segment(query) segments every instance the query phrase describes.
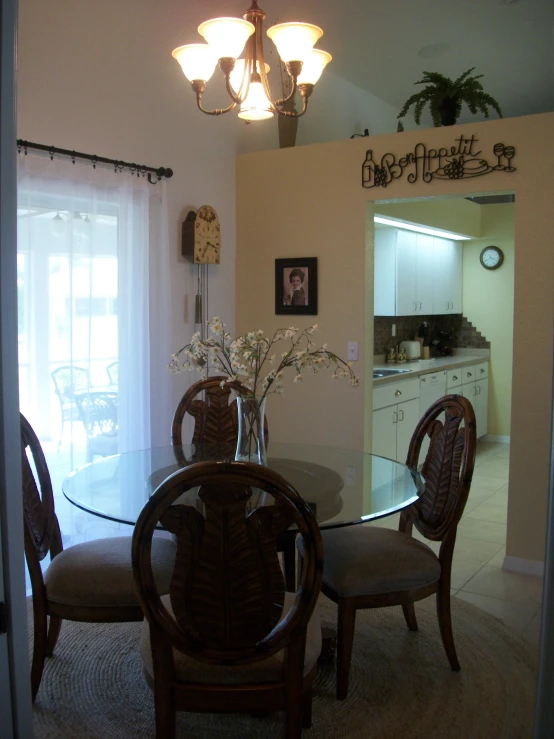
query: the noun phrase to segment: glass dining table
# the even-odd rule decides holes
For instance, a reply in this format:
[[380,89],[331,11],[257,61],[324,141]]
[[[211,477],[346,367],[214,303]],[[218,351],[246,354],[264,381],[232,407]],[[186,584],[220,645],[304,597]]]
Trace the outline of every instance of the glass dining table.
[[[392,514],[416,501],[424,489],[424,480],[418,472],[396,461],[363,452],[323,446],[272,442],[266,465],[279,473],[294,487],[310,506],[321,528],[332,528],[358,524]],[[118,454],[94,461],[75,470],[64,481],[62,487],[64,495],[71,503],[89,513],[120,523],[134,525],[145,504],[157,487],[169,476],[184,466],[205,460],[234,461],[234,450],[227,445],[198,444],[179,447],[160,447]]]

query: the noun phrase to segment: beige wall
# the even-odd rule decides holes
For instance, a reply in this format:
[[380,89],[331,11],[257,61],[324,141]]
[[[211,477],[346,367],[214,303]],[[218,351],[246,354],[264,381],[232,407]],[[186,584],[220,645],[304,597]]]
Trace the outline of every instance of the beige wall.
[[[333,382],[325,375],[309,378],[301,388],[288,382],[285,399],[272,398],[268,408],[273,438],[359,448],[364,446],[364,408],[365,398],[366,349],[371,363],[372,332],[366,258],[372,260],[371,242],[366,243],[366,203],[371,200],[460,195],[514,190],[516,194],[515,225],[515,293],[514,350],[509,509],[507,555],[537,561],[543,560],[551,432],[552,362],[554,327],[554,292],[549,279],[554,272],[554,252],[550,243],[553,224],[554,180],[554,150],[547,146],[554,123],[553,113],[445,128],[414,131],[240,156],[237,161],[237,215],[236,324],[238,332],[260,327],[267,331],[290,322],[300,326],[310,323],[306,316],[287,320],[274,314],[274,261],[276,257],[318,256],[320,313],[315,319],[321,325],[323,338],[333,350],[344,354],[348,340],[360,341],[360,359],[356,368],[363,381],[359,390]],[[372,149],[376,160],[387,151],[402,156],[422,140],[432,147],[451,146],[458,135],[476,136],[481,150],[491,161],[494,144],[500,141],[516,146],[515,172],[496,171],[479,178],[410,184],[404,175],[384,188],[363,189],[361,185],[361,169],[367,149]],[[538,346],[543,348],[542,363],[528,362]]]
[[[488,435],[506,437],[510,436],[513,348],[514,281],[515,250],[514,245],[514,221],[515,209],[513,203],[482,206],[482,238],[463,243],[463,313],[491,344],[491,357],[489,378]],[[499,269],[491,271],[483,268],[479,259],[482,249],[489,245],[495,245],[501,248],[504,254],[504,262]]]

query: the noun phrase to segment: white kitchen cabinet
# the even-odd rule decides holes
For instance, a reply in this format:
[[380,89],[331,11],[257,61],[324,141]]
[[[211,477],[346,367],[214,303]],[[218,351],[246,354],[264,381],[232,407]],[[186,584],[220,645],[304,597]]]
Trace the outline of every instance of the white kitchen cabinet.
[[462,242],[439,238],[433,238],[433,314],[449,314],[462,313]]
[[487,434],[488,424],[488,363],[484,362],[476,365],[462,368],[461,372],[462,376],[462,384],[453,391],[469,399],[474,409],[476,420],[477,438],[480,438]]
[[401,229],[391,228],[383,229],[377,228],[375,232],[375,247],[374,314],[382,316],[424,315],[455,313],[462,313],[462,256],[461,243]]
[[433,310],[433,260],[434,238],[401,229],[375,229],[375,268],[374,311],[375,315],[399,316],[404,315],[430,315]]
[[400,381],[375,388],[373,396],[374,401],[372,437],[373,441],[372,449],[373,454],[405,462],[410,441],[420,417],[419,410],[419,380],[415,378],[411,380]]

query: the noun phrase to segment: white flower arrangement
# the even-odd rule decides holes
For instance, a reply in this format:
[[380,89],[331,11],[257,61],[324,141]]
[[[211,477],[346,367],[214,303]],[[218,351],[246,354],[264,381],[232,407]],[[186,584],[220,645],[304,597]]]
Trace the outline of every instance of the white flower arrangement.
[[[289,366],[295,370],[294,383],[302,382],[308,370],[315,373],[323,369],[334,368],[332,379],[346,378],[353,387],[358,387],[359,381],[349,364],[328,349],[326,343],[318,348],[311,338],[318,328],[317,323],[303,330],[293,327],[277,329],[271,338],[265,336],[262,330],[250,332],[233,340],[220,318],[216,317],[207,323],[211,336],[203,340],[198,332],[192,336],[191,342],[172,355],[169,368],[174,373],[184,370],[197,371],[205,377],[209,366],[228,377],[220,383],[222,387],[228,382],[239,381],[248,391],[248,397],[256,398],[260,402],[271,393],[284,394],[283,382],[284,372]],[[275,345],[281,342],[289,342],[278,356]]]

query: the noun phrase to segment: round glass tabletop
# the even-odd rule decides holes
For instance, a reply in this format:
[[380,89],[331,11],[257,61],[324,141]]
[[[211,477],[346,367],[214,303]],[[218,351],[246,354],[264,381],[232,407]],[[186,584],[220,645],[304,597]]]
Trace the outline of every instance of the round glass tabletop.
[[[391,514],[416,501],[423,491],[425,485],[420,473],[392,460],[362,452],[329,447],[271,442],[268,466],[282,475],[299,493],[309,505],[322,528],[331,528],[364,522]],[[206,460],[234,461],[234,450],[218,445],[185,445],[181,447],[162,447],[119,454],[90,463],[72,472],[63,482],[63,493],[71,503],[92,514],[122,523],[134,525],[143,507],[158,485],[183,466]]]

